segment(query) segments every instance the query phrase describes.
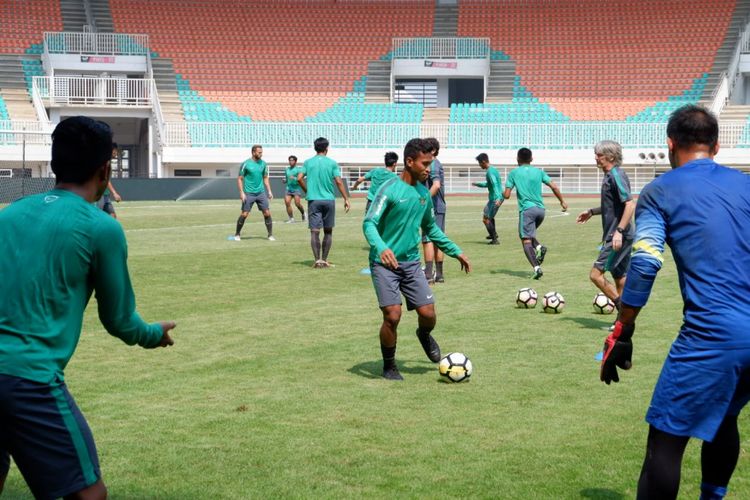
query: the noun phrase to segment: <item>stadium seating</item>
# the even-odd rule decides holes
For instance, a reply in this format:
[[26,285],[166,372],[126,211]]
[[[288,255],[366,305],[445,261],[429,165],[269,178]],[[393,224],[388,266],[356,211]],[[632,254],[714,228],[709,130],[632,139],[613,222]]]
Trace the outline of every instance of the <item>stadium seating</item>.
[[[724,39],[735,7],[735,0],[716,0],[709,2],[701,0],[613,0],[603,4],[598,0],[519,1],[515,0],[462,0],[459,4],[458,36],[490,37],[493,54],[500,52],[514,61],[522,83],[535,97],[575,120],[623,120],[682,93],[710,71],[716,53]],[[700,29],[692,30],[696,19],[700,19]],[[667,17],[654,14],[657,12],[669,13]]]
[[[433,27],[434,0],[399,1],[391,0],[372,2],[361,0],[341,2],[332,1],[262,0],[252,2],[218,3],[211,0],[196,0],[186,3],[169,0],[111,0],[110,5],[116,32],[148,32],[152,49],[164,57],[171,58],[176,72],[189,82],[190,89],[209,103],[216,103],[213,116],[224,116],[227,111],[260,121],[299,121],[331,108],[343,98],[356,91],[354,83],[366,75],[368,61],[379,59],[390,52],[393,36],[431,36]],[[203,112],[186,111],[201,121]],[[206,108],[202,103],[195,111]]]
[[0,3],[0,53],[13,54],[23,54],[32,44],[41,42],[45,31],[61,31],[63,26],[59,0],[5,0]]

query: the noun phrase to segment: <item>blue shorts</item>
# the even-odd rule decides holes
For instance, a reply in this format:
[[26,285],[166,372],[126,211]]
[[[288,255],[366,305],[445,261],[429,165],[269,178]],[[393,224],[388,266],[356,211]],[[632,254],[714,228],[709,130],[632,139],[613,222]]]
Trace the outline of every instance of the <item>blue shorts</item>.
[[647,422],[660,430],[679,436],[695,437],[705,441],[712,441],[722,422],[727,415],[737,416],[750,399],[750,348],[724,349],[697,349],[692,346],[687,346],[678,338],[671,348],[656,385],[651,403],[646,416]]
[[63,497],[91,486],[101,478],[98,458],[92,434],[88,425],[64,383],[54,386],[0,374],[0,475],[10,455],[22,474],[35,498],[56,498]]

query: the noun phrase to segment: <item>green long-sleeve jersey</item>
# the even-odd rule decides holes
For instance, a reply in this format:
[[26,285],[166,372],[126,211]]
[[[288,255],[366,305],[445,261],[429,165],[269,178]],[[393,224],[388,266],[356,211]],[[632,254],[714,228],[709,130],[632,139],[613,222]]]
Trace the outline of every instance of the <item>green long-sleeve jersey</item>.
[[480,182],[476,184],[479,187],[488,188],[489,201],[496,201],[499,199],[503,199],[503,187],[500,175],[496,168],[489,166],[486,171],[486,182]]
[[161,326],[157,323],[147,325],[135,311],[135,300],[127,266],[127,246],[124,233],[118,222],[76,194],[65,190],[53,190],[47,193],[26,197],[0,211],[0,334],[0,373],[48,384],[60,383],[64,378],[63,372],[77,345],[80,335],[84,311],[92,293],[96,291],[99,317],[108,332],[130,345],[136,344],[149,348],[158,346],[163,334]]
[[434,220],[432,199],[427,188],[420,183],[411,186],[396,176],[385,182],[379,190],[363,222],[363,231],[370,246],[370,262],[380,262],[380,253],[389,248],[399,262],[420,261],[419,245],[421,241],[420,228],[438,248],[451,257],[456,257],[462,253],[461,249],[442,232]]

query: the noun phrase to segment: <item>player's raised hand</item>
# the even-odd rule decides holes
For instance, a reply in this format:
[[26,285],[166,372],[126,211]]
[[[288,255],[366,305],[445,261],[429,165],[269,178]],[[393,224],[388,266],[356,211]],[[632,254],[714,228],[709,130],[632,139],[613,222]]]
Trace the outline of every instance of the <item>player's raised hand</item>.
[[398,269],[399,265],[394,253],[391,249],[387,248],[380,255],[380,259],[382,264],[392,270]]
[[582,224],[586,222],[591,218],[592,214],[590,210],[586,210],[586,211],[580,213],[577,217],[576,222],[580,224]]
[[633,347],[631,339],[635,328],[635,324],[625,324],[617,320],[613,331],[605,340],[603,352],[603,356],[600,371],[600,380],[609,385],[612,381],[619,382],[618,367],[624,370],[630,369],[632,365],[632,353]]
[[460,262],[461,268],[461,270],[465,271],[467,273],[471,272],[472,267],[470,262],[466,256],[464,255],[466,254],[461,254],[455,258]]
[[173,339],[169,336],[169,331],[176,327],[176,323],[172,321],[166,321],[164,322],[159,322],[162,328],[163,334],[160,342],[158,347],[165,347],[173,345],[174,343]]

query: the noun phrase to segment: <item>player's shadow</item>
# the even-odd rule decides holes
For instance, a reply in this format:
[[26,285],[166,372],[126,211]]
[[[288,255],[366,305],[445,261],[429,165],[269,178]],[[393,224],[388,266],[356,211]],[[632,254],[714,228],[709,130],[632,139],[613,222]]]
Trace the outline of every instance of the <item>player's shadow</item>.
[[625,495],[610,489],[602,488],[587,488],[580,491],[581,498],[593,499],[598,500],[621,500],[625,498]]
[[530,271],[524,271],[505,269],[497,269],[495,270],[490,270],[490,274],[503,274],[515,277],[528,278],[532,275]]
[[[351,367],[348,371],[353,374],[366,378],[375,379],[382,379],[383,365],[382,359],[375,361],[370,361],[357,364]],[[405,366],[402,362],[397,362],[399,370],[402,374],[421,374],[436,370],[435,369],[435,365],[431,363],[411,363]]]
[[303,261],[297,261],[293,262],[293,264],[309,268],[313,268],[313,264],[316,262],[313,260],[305,260]]
[[566,321],[571,321],[577,323],[583,327],[598,330],[602,330],[608,328],[613,322],[616,316],[612,315],[612,321],[604,321],[597,319],[578,316],[566,316],[560,319]]

